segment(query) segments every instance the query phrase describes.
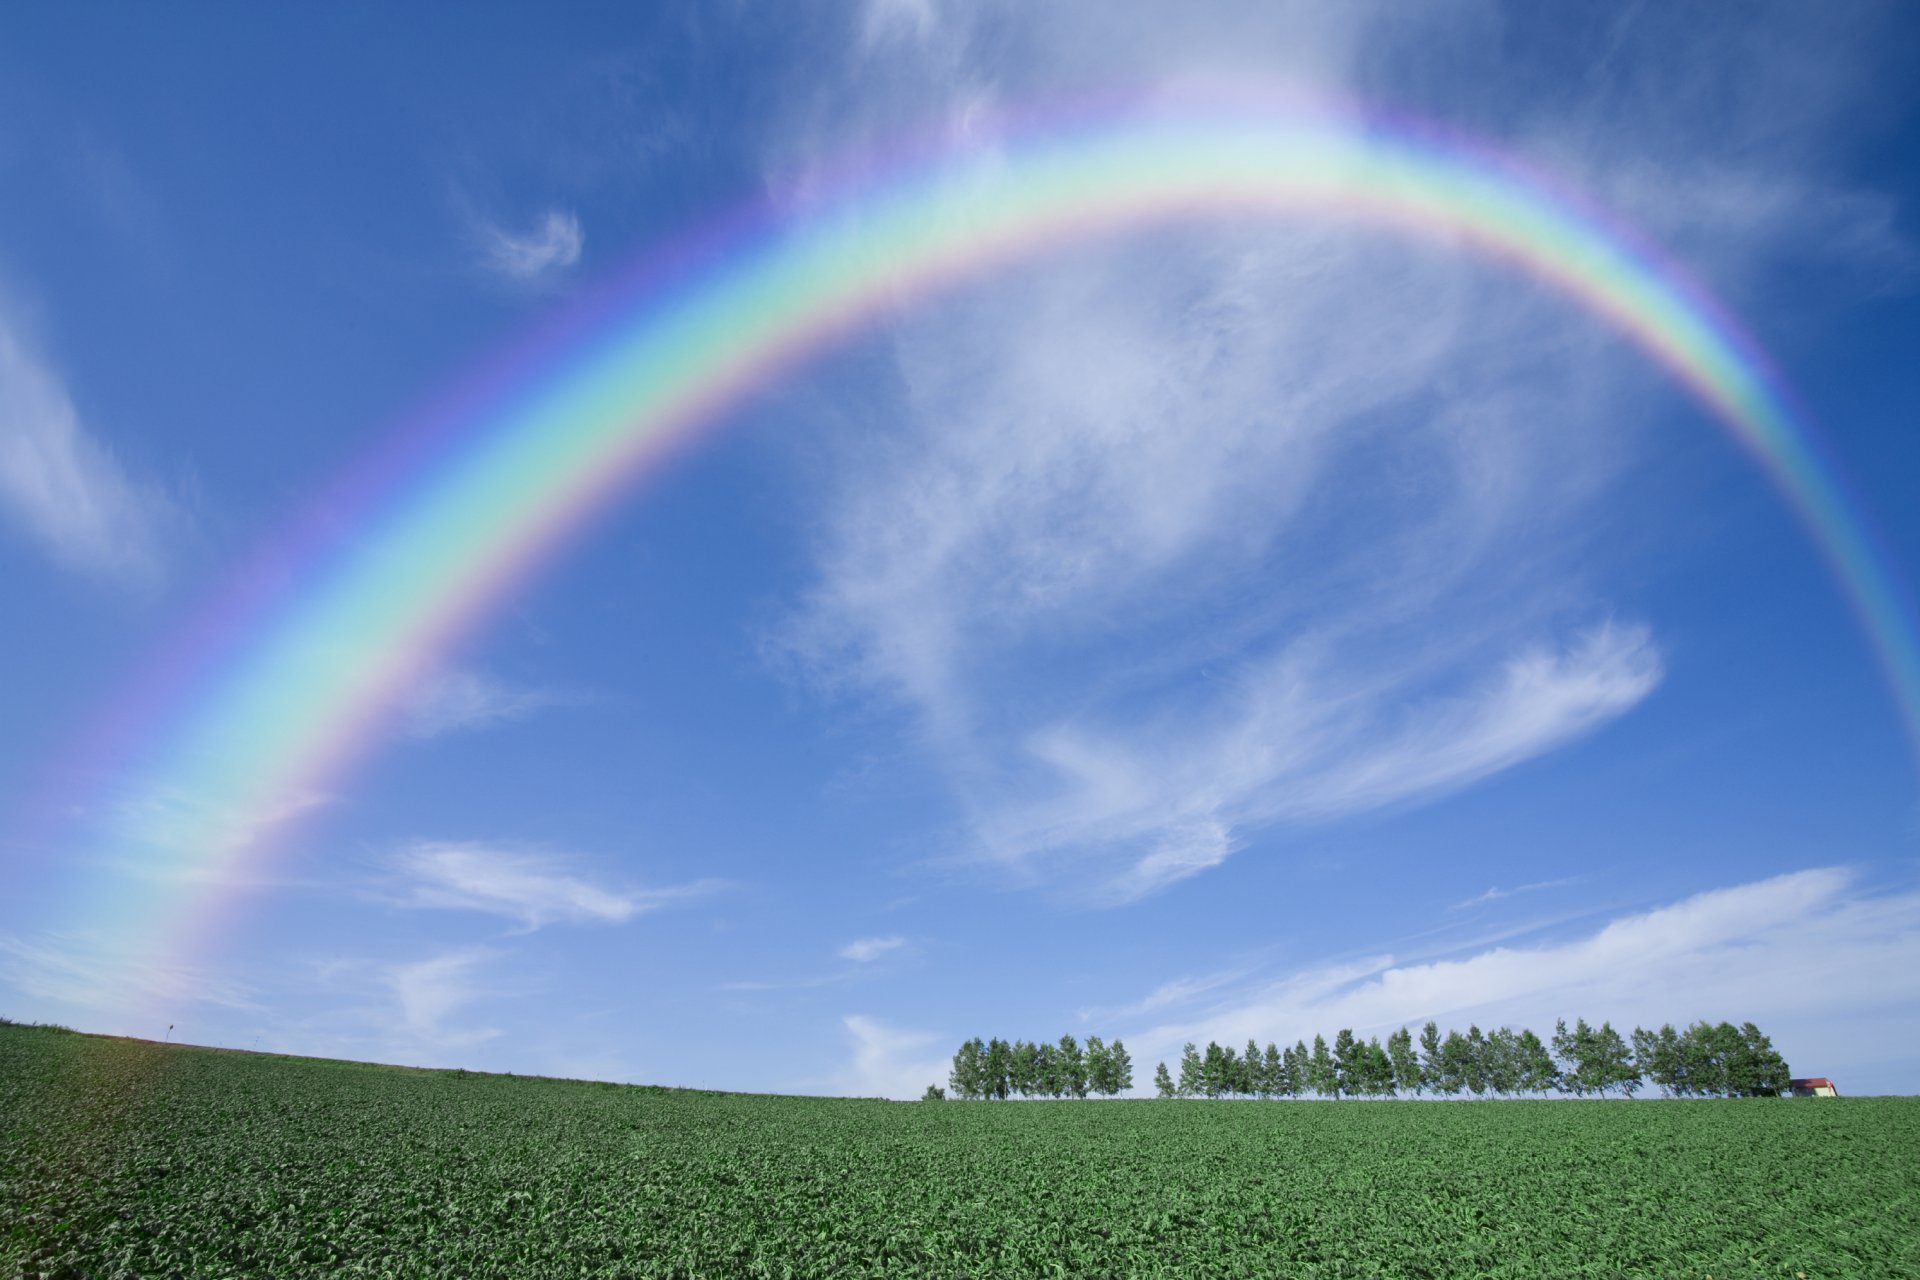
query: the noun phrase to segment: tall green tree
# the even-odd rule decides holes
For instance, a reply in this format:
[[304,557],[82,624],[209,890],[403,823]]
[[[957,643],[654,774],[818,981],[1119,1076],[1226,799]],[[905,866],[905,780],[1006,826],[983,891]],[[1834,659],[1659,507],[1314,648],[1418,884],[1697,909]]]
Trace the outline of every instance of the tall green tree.
[[1031,1097],[1040,1090],[1038,1047],[1034,1043],[1024,1040],[1018,1040],[1011,1046],[1010,1085],[1013,1091],[1024,1097]]
[[1436,1023],[1430,1020],[1423,1026],[1420,1038],[1420,1067],[1422,1083],[1425,1088],[1438,1092],[1443,1070],[1441,1037]]
[[1303,1041],[1297,1041],[1294,1046],[1290,1046],[1282,1051],[1281,1095],[1285,1097],[1297,1098],[1307,1091],[1307,1068],[1309,1056]]
[[1105,1095],[1111,1092],[1109,1088],[1111,1071],[1110,1051],[1100,1036],[1089,1036],[1084,1046],[1086,1084],[1088,1093]]
[[1265,1048],[1262,1060],[1262,1093],[1266,1098],[1286,1096],[1286,1074],[1284,1058],[1273,1042],[1269,1042]]
[[1488,1033],[1486,1039],[1486,1075],[1488,1088],[1501,1097],[1509,1096],[1518,1091],[1520,1086],[1521,1069],[1518,1038],[1511,1028],[1502,1026]]
[[1663,1023],[1655,1035],[1652,1049],[1655,1067],[1650,1076],[1673,1096],[1688,1096],[1691,1091],[1687,1077],[1685,1052],[1682,1034],[1670,1023]]
[[1546,1044],[1529,1028],[1518,1035],[1517,1054],[1519,1069],[1519,1087],[1526,1092],[1540,1094],[1559,1087],[1558,1072]]
[[1363,1082],[1363,1068],[1357,1047],[1359,1043],[1350,1028],[1342,1028],[1336,1035],[1332,1053],[1335,1066],[1335,1096],[1358,1094]]
[[1395,1095],[1395,1083],[1393,1067],[1390,1053],[1376,1037],[1370,1037],[1365,1047],[1364,1059],[1366,1064],[1365,1077],[1365,1088],[1368,1095],[1379,1097]]
[[1056,1051],[1061,1089],[1060,1096],[1086,1097],[1088,1086],[1085,1056],[1075,1038],[1070,1034],[1063,1034],[1059,1039]]
[[1413,1045],[1412,1033],[1407,1027],[1403,1027],[1389,1035],[1386,1046],[1390,1061],[1395,1088],[1401,1094],[1418,1095],[1422,1088],[1421,1070]]
[[1788,1091],[1790,1071],[1787,1063],[1765,1034],[1751,1021],[1742,1024],[1740,1030],[1748,1051],[1747,1096],[1778,1096]]
[[1642,1077],[1660,1088],[1666,1096],[1671,1096],[1670,1087],[1662,1077],[1664,1073],[1659,1068],[1659,1042],[1657,1033],[1636,1025],[1629,1038],[1635,1066]]
[[988,1042],[985,1058],[985,1097],[1004,1101],[1010,1095],[1011,1044],[996,1037]]
[[1577,1018],[1572,1034],[1578,1076],[1583,1094],[1603,1094],[1607,1079],[1607,1066],[1597,1028],[1591,1026],[1582,1018]]
[[1472,1049],[1466,1037],[1456,1030],[1450,1029],[1440,1046],[1440,1077],[1435,1090],[1447,1096],[1456,1096],[1467,1089],[1471,1069]]
[[1165,1099],[1174,1098],[1176,1088],[1173,1080],[1164,1061],[1157,1063],[1154,1079],[1157,1097]]
[[1108,1080],[1110,1087],[1104,1091],[1110,1096],[1131,1091],[1133,1087],[1133,1070],[1130,1055],[1121,1039],[1116,1038],[1108,1048]]
[[1467,1047],[1463,1062],[1466,1088],[1478,1097],[1487,1091],[1489,1082],[1487,1042],[1483,1033],[1477,1024],[1470,1024],[1466,1039]]
[[[1563,1018],[1556,1020],[1555,1029],[1551,1041],[1551,1047],[1562,1089],[1579,1097],[1585,1090],[1585,1081],[1580,1073],[1581,1057],[1575,1034],[1568,1029]],[[1583,1019],[1580,1025],[1585,1026]]]
[[954,1054],[949,1081],[949,1085],[956,1097],[963,1099],[977,1099],[984,1096],[985,1045],[978,1037],[965,1041]]
[[1199,1096],[1205,1092],[1205,1079],[1204,1064],[1193,1042],[1187,1042],[1184,1046],[1180,1062],[1178,1092],[1181,1097]]
[[1308,1086],[1318,1097],[1337,1097],[1338,1077],[1336,1065],[1323,1036],[1316,1034],[1308,1064]]
[[1210,1098],[1219,1097],[1224,1091],[1228,1071],[1225,1053],[1217,1043],[1210,1040],[1202,1060],[1202,1094]]
[[1054,1046],[1044,1041],[1034,1044],[1034,1057],[1032,1081],[1032,1097],[1058,1097],[1060,1090],[1060,1079]]
[[1264,1076],[1264,1058],[1256,1042],[1250,1037],[1240,1058],[1241,1084],[1240,1092],[1249,1096],[1264,1094],[1263,1080]]
[[1724,1096],[1728,1090],[1726,1064],[1719,1050],[1718,1038],[1712,1025],[1702,1021],[1691,1025],[1681,1036],[1680,1049],[1684,1073],[1691,1094],[1695,1096]]
[[1630,1097],[1640,1086],[1640,1075],[1634,1064],[1629,1046],[1609,1022],[1603,1020],[1601,1026],[1592,1032],[1590,1076],[1596,1091],[1602,1094],[1618,1088]]

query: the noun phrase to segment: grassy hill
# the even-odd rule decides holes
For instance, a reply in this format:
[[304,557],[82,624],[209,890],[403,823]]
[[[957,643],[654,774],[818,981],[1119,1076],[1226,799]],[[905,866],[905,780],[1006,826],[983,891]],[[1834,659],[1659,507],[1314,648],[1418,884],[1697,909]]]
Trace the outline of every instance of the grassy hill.
[[720,1094],[287,1058],[0,1026],[0,1275],[767,1276],[1779,1276],[1920,1276],[1920,1099],[1406,1103],[1202,1102],[914,1103]]

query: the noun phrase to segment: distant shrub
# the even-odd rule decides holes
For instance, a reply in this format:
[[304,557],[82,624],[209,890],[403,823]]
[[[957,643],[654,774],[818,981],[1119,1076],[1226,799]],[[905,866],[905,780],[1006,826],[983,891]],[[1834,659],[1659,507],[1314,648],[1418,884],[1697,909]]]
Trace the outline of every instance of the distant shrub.
[[0,1017],[0,1026],[6,1026],[76,1035],[81,1033],[66,1025],[48,1022],[26,1022]]

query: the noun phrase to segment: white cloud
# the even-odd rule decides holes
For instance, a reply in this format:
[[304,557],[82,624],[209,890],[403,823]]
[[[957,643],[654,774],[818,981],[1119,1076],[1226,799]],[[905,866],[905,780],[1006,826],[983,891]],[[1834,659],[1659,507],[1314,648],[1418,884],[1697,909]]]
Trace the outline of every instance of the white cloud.
[[872,961],[905,945],[906,939],[900,936],[887,936],[856,939],[839,948],[838,955],[842,958],[862,963]]
[[1052,725],[1034,736],[1027,749],[1053,776],[1048,796],[1036,802],[1002,805],[979,829],[997,858],[1017,862],[1042,857],[1092,859],[1082,890],[1095,901],[1130,902],[1221,863],[1236,849],[1238,829],[1326,820],[1455,790],[1576,738],[1637,704],[1657,683],[1661,665],[1643,629],[1608,625],[1581,636],[1565,651],[1530,650],[1504,662],[1496,676],[1458,693],[1393,700],[1416,673],[1315,671],[1302,662],[1281,662],[1237,682],[1219,703],[1108,730]]
[[834,974],[807,976],[776,980],[743,980],[723,982],[717,985],[717,990],[740,993],[759,993],[777,991],[804,990],[844,984],[851,975],[843,972]]
[[135,482],[112,452],[88,431],[60,379],[26,345],[13,327],[0,316],[0,509],[62,564],[76,570],[138,583],[151,582],[165,565],[167,532],[178,522],[178,511],[158,489]]
[[275,832],[334,801],[334,796],[307,788],[266,799],[246,808],[211,799],[207,794],[173,786],[145,786],[119,797],[105,816],[117,844],[140,850],[124,864],[130,873],[157,880],[249,882],[253,874],[230,866],[231,855],[256,847]]
[[484,673],[459,667],[436,672],[403,700],[402,721],[405,732],[414,738],[432,738],[450,732],[484,728],[515,721],[568,700],[566,696],[551,689],[516,687]]
[[902,38],[925,41],[935,29],[938,17],[934,0],[867,0],[861,19],[861,42],[863,47],[870,49],[893,39]]
[[402,1028],[407,1035],[438,1042],[476,1043],[500,1034],[494,1029],[449,1030],[444,1023],[488,994],[476,977],[476,972],[493,954],[477,948],[446,953],[426,960],[390,966],[383,977],[399,1007]]
[[[1583,524],[1635,442],[1632,407],[1657,382],[1569,307],[1485,265],[1342,226],[1289,223],[1169,231],[1140,242],[1080,245],[902,317],[888,333],[901,390],[870,410],[885,436],[856,433],[805,490],[826,495],[815,542],[816,580],[769,649],[823,689],[898,708],[950,777],[965,814],[948,850],[1089,901],[1129,902],[1223,864],[1265,825],[1320,821],[1445,795],[1569,743],[1632,708],[1661,678],[1658,652],[1644,626],[1568,623],[1611,611],[1568,558],[1589,546]],[[1333,62],[1357,55],[1344,23],[1330,23],[1324,47]]]
[[1445,1026],[1509,1024],[1546,1031],[1557,1017],[1609,1020],[1622,1027],[1699,1020],[1754,1020],[1770,1033],[1794,1066],[1857,1072],[1861,1080],[1905,1088],[1894,1069],[1909,1066],[1920,1045],[1920,1002],[1908,977],[1920,963],[1920,892],[1877,895],[1854,891],[1850,872],[1826,867],[1698,894],[1671,905],[1618,918],[1587,935],[1529,946],[1496,946],[1459,958],[1403,964],[1390,955],[1330,963],[1226,993],[1198,1016],[1128,1034],[1147,1062],[1176,1055],[1182,1042],[1290,1042],[1349,1027],[1366,1036],[1433,1019]]
[[577,216],[570,212],[549,209],[537,225],[524,232],[513,232],[494,222],[476,218],[473,228],[482,267],[518,285],[538,285],[552,282],[579,262],[585,238]]
[[1082,1022],[1099,1021],[1103,1023],[1138,1017],[1165,1009],[1187,1005],[1202,996],[1246,976],[1246,969],[1234,969],[1195,977],[1174,979],[1159,985],[1138,1001],[1116,1006],[1087,1008],[1079,1011],[1078,1016]]
[[1448,909],[1452,911],[1466,910],[1516,896],[1580,883],[1585,877],[1564,877],[1520,885],[1509,889],[1492,885],[1482,893],[1450,905]]
[[412,883],[399,904],[410,907],[477,911],[516,920],[529,931],[553,923],[623,923],[644,912],[714,891],[719,882],[706,881],[655,889],[608,888],[570,873],[559,859],[547,854],[504,849],[474,843],[419,841],[405,848],[395,860],[397,870]]
[[[1173,230],[1114,245],[1081,242],[898,316],[887,333],[899,388],[861,407],[874,430],[844,429],[841,452],[802,487],[820,496],[813,585],[768,649],[824,691],[899,711],[948,776],[962,813],[950,847],[1091,900],[1129,901],[1222,865],[1261,828],[1435,799],[1577,741],[1640,703],[1664,672],[1647,626],[1603,623],[1620,558],[1615,483],[1659,429],[1703,430],[1681,391],[1573,304],[1495,264],[1328,220]],[[1821,163],[1822,124],[1853,100],[1842,57],[1800,67],[1808,40],[1855,47],[1868,36],[1824,33],[1792,14],[1736,36],[1741,55],[1697,62],[1698,19],[1586,20],[1598,30],[1586,81],[1509,110],[1514,81],[1486,61],[1501,44],[1497,8],[1201,3],[1177,14],[1066,3],[1011,16],[991,7],[869,6],[845,77],[819,77],[771,148],[779,171],[893,131],[904,114],[986,149],[998,144],[957,122],[1058,85],[1131,85],[1141,100],[1244,83],[1446,110],[1450,120],[1514,130],[1501,144],[1649,225],[1703,275],[1734,293],[1815,243],[1872,276],[1912,262],[1882,196],[1836,184]],[[785,173],[772,185],[805,200],[809,182]]]
[[943,1041],[938,1033],[893,1027],[865,1015],[846,1015],[841,1021],[852,1043],[851,1059],[833,1079],[833,1091],[844,1096],[874,1096],[905,1100],[920,1098],[929,1083],[946,1087],[951,1059],[932,1050]]
[[136,957],[125,954],[115,945],[90,937],[50,934],[35,942],[14,935],[0,935],[0,978],[23,995],[96,1010],[139,1013],[147,1022],[169,1019],[171,1014],[202,1004],[242,1010],[258,1009],[253,988],[198,966],[143,955]]

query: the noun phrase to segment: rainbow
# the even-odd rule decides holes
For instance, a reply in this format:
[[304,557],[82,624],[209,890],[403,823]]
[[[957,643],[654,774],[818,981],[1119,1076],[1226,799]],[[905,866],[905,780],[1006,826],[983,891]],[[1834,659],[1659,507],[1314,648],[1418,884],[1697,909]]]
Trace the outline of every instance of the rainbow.
[[253,609],[242,644],[187,685],[143,757],[145,809],[172,822],[164,840],[127,837],[151,868],[102,919],[95,885],[93,924],[190,940],[206,929],[219,884],[273,846],[265,831],[324,792],[378,737],[383,717],[414,681],[597,513],[761,387],[861,325],[939,289],[1065,242],[1186,220],[1269,215],[1334,218],[1469,249],[1509,265],[1608,322],[1687,387],[1767,473],[1811,532],[1864,626],[1920,755],[1920,648],[1913,607],[1767,365],[1715,305],[1626,234],[1510,165],[1458,142],[1350,112],[1235,106],[1104,111],[1001,135],[992,148],[939,151],[851,175],[791,213],[745,219],[612,283],[490,377],[350,486],[360,497],[351,538],[314,555],[279,598]]

